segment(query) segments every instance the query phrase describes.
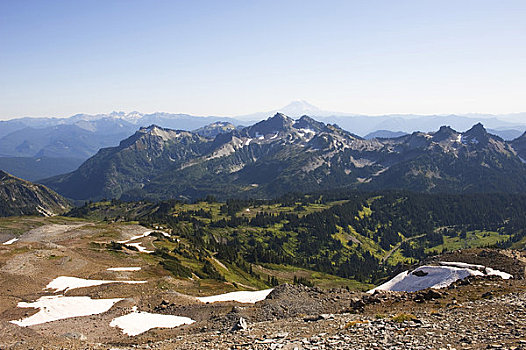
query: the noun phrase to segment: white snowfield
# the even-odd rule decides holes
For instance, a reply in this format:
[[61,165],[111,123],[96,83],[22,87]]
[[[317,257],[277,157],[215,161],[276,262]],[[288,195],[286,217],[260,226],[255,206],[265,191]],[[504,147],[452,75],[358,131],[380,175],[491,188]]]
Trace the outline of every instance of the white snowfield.
[[150,254],[154,252],[154,251],[146,249],[146,248],[142,246],[141,242],[138,242],[134,243],[128,243],[124,244],[127,246],[131,246],[137,248],[139,252]]
[[486,275],[491,276],[498,276],[502,278],[503,279],[508,279],[513,278],[513,275],[507,273],[502,271],[493,269],[489,267],[486,267],[485,271]]
[[99,314],[107,311],[116,303],[122,300],[122,298],[110,299],[92,299],[86,296],[76,296],[72,297],[62,296],[44,296],[33,302],[19,302],[17,306],[23,308],[39,308],[40,310],[35,314],[25,319],[10,321],[12,323],[24,327],[50,322],[67,318]]
[[54,289],[54,292],[59,292],[77,288],[96,286],[104,284],[112,283],[116,283],[137,284],[145,283],[148,281],[132,281],[110,280],[91,280],[74,277],[64,276],[59,276],[49,283],[46,287],[46,289]]
[[115,267],[111,268],[108,268],[107,271],[137,271],[141,270],[141,267]]
[[439,265],[446,266],[451,266],[461,268],[470,268],[468,269],[483,271],[486,267],[482,265],[471,264],[460,262],[453,262],[441,261],[440,260]]
[[203,297],[197,297],[198,300],[205,303],[209,302],[210,303],[224,301],[236,301],[242,303],[255,303],[264,300],[273,289],[265,289],[267,290],[253,291],[240,291],[227,293],[213,296]]
[[171,236],[167,233],[162,231],[156,230],[148,230],[142,234],[134,236],[129,239],[120,241],[117,241],[117,243],[125,244],[132,241],[148,236],[152,233],[154,232],[158,232],[162,233],[165,237],[169,237]]
[[116,327],[121,328],[122,332],[130,336],[134,336],[142,333],[154,328],[174,328],[182,325],[195,323],[195,321],[187,317],[151,313],[145,312],[138,312],[135,306],[131,313],[113,319],[110,324],[111,327]]
[[466,268],[476,270],[478,270],[484,273],[484,275],[489,276],[498,276],[502,278],[503,279],[509,279],[513,277],[511,274],[498,270],[492,269],[492,268],[481,265],[477,265],[464,263],[460,262],[448,262],[442,261],[438,264],[445,266],[450,266],[462,268]]
[[3,245],[10,245],[19,240],[18,238],[14,238],[12,239],[11,239],[3,243]]
[[402,272],[387,282],[367,292],[372,293],[378,290],[389,291],[400,291],[413,292],[429,288],[440,289],[448,286],[458,280],[463,279],[469,276],[489,276],[494,275],[502,277],[504,279],[508,279],[512,277],[510,274],[480,265],[474,265],[456,262],[440,262],[440,266],[422,266],[411,272],[409,271]]

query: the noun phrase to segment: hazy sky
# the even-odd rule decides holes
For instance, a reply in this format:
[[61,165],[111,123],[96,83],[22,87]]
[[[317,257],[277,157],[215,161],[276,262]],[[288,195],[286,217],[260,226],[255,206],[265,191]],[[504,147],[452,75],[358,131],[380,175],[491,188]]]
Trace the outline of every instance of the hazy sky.
[[66,116],[78,113],[100,113],[114,110],[151,112],[160,111],[201,115],[235,115],[275,109],[295,99],[303,99],[326,110],[371,114],[402,113],[502,113],[526,111],[526,1],[487,0],[343,1],[258,1],[200,0],[170,1],[0,0],[0,119],[22,116]]

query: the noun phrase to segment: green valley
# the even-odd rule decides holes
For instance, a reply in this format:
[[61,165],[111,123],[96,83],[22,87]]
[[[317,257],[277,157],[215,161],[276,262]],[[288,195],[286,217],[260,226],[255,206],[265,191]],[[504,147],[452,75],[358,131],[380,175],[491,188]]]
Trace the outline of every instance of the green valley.
[[[525,235],[526,196],[509,194],[440,195],[397,192],[369,193],[343,190],[306,194],[292,194],[273,200],[244,200],[236,199],[219,202],[212,197],[190,203],[174,200],[155,202],[126,202],[117,200],[87,203],[72,210],[68,215],[107,222],[134,222],[171,233],[169,238],[157,233],[147,248],[155,251],[143,258],[158,261],[160,267],[177,277],[186,278],[197,276],[199,281],[197,287],[226,284],[243,289],[251,287],[260,288],[286,282],[292,282],[329,287],[336,286],[364,289],[390,276],[404,266],[418,263],[435,254],[463,248],[496,246],[503,247],[520,244]],[[116,243],[110,249],[123,252],[130,248]]]

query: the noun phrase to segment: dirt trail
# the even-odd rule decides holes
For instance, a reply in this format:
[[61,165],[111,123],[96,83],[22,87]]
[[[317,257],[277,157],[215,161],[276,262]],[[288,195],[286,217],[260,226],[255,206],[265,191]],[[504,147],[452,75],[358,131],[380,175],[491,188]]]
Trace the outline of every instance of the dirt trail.
[[401,247],[401,244],[406,242],[420,238],[426,235],[424,234],[420,234],[422,235],[412,236],[414,237],[405,238],[400,242],[395,245],[382,259],[382,264],[386,264],[385,263],[390,257],[393,253]]

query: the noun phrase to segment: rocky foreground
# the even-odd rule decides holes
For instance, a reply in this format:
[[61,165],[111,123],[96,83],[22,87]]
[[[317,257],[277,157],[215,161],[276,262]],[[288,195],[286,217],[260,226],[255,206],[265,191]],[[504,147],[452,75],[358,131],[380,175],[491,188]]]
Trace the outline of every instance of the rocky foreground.
[[[513,275],[514,279],[504,280],[497,276],[472,276],[441,289],[427,289],[412,293],[379,291],[372,294],[340,288],[328,290],[319,288],[285,284],[277,287],[263,300],[254,304],[244,304],[232,301],[205,303],[175,290],[176,283],[185,282],[161,275],[146,264],[142,270],[131,272],[110,272],[107,266],[136,266],[140,260],[136,257],[126,257],[126,263],[115,256],[96,250],[77,249],[85,246],[79,239],[88,228],[87,224],[70,223],[66,225],[45,226],[31,231],[15,243],[3,246],[0,250],[0,349],[310,349],[526,349],[526,285],[525,281],[526,252],[503,250],[475,249],[454,252],[437,257],[438,261],[452,261],[489,266]],[[37,310],[15,307],[19,301],[33,301],[44,295],[62,294],[69,296],[88,296],[96,299],[123,298],[106,312],[89,316],[68,318],[24,327],[9,322],[33,315]],[[127,335],[111,324],[113,319],[129,314],[133,309],[156,314],[183,316],[192,319],[194,323],[174,328],[154,328],[134,336]],[[42,290],[56,274],[101,279],[119,278],[123,281],[146,279],[147,284],[111,283],[55,293]],[[72,241],[65,245],[57,245],[66,238]]]
[[[325,290],[300,286],[282,285],[272,292],[267,299],[254,305],[238,304],[233,302],[208,304],[200,306],[186,305],[200,321],[192,325],[172,330],[155,329],[136,337],[123,336],[100,343],[88,341],[83,333],[66,333],[59,336],[48,335],[45,343],[31,338],[12,344],[9,348],[18,349],[38,348],[61,349],[290,349],[526,349],[526,286],[523,279],[503,280],[497,277],[490,278],[470,277],[441,290],[431,289],[413,293],[399,292],[378,292],[374,294],[351,292],[344,289]],[[172,304],[165,299],[155,305],[151,305],[152,311],[167,313],[181,313],[181,307]]]
[[[233,331],[212,331],[202,328],[197,334],[183,335],[167,340],[135,346],[142,349],[306,349],[510,349],[526,349],[526,292],[523,280],[505,281],[496,279],[486,280],[474,278],[442,291],[428,291],[413,293],[381,293],[354,299],[349,309],[336,314],[301,315],[290,318],[244,324],[235,324],[240,329]],[[242,313],[242,308],[233,308],[231,315]],[[114,344],[119,348],[130,348],[128,344]]]

